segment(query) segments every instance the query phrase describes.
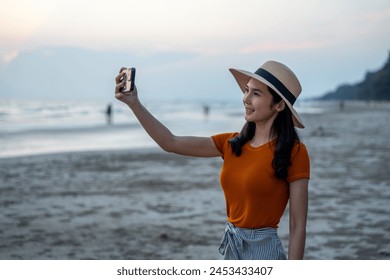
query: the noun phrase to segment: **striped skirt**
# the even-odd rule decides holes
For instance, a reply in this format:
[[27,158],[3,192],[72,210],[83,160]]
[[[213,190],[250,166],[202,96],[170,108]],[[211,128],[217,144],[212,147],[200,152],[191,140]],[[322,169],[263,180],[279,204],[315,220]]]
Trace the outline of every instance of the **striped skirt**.
[[222,259],[229,260],[286,260],[286,255],[281,242],[277,234],[277,228],[247,229],[239,228],[228,222],[225,231],[219,250]]

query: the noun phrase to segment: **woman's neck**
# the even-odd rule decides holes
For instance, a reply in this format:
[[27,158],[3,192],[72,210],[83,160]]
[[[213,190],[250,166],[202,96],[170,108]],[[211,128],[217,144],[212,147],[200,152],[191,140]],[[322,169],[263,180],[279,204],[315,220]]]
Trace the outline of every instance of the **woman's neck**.
[[250,140],[250,145],[254,147],[258,147],[271,141],[276,138],[276,134],[275,136],[272,127],[272,125],[264,125],[256,124],[256,129],[254,137]]

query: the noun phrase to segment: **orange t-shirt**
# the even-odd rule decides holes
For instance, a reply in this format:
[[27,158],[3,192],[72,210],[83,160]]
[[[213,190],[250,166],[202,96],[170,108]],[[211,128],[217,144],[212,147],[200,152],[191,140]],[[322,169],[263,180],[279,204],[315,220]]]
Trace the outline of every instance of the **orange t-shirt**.
[[217,148],[223,155],[224,160],[220,177],[221,185],[225,195],[227,216],[228,216],[228,221],[238,227],[245,228],[261,228],[270,227],[277,228],[281,217],[286,207],[289,197],[289,183],[299,179],[310,177],[310,162],[307,150],[303,143],[297,143],[293,148],[291,155],[291,165],[288,169],[288,175],[287,180],[281,180],[276,178],[274,169],[272,166],[272,161],[274,157],[275,140],[258,147],[253,147],[247,142],[242,148],[242,154],[238,157],[233,153],[228,140],[238,135],[238,133],[226,133],[211,136]]

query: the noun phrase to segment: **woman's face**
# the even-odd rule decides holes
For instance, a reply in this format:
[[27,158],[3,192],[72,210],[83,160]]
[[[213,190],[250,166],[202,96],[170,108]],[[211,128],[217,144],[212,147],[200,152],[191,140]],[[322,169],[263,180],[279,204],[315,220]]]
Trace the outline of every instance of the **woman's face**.
[[252,78],[248,83],[243,97],[243,101],[245,108],[245,120],[249,122],[262,123],[264,124],[269,122],[273,123],[273,121],[276,117],[278,113],[276,109],[276,104],[272,103],[273,98],[266,85],[263,83]]

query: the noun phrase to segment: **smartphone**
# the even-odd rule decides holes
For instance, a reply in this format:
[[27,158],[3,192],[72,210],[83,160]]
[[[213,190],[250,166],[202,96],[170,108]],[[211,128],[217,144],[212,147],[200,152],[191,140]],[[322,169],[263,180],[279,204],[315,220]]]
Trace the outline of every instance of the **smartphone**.
[[127,92],[132,91],[134,90],[134,86],[136,70],[135,68],[129,68],[122,70],[122,74],[124,71],[125,75],[124,77],[125,83],[125,84],[122,90],[122,92]]

